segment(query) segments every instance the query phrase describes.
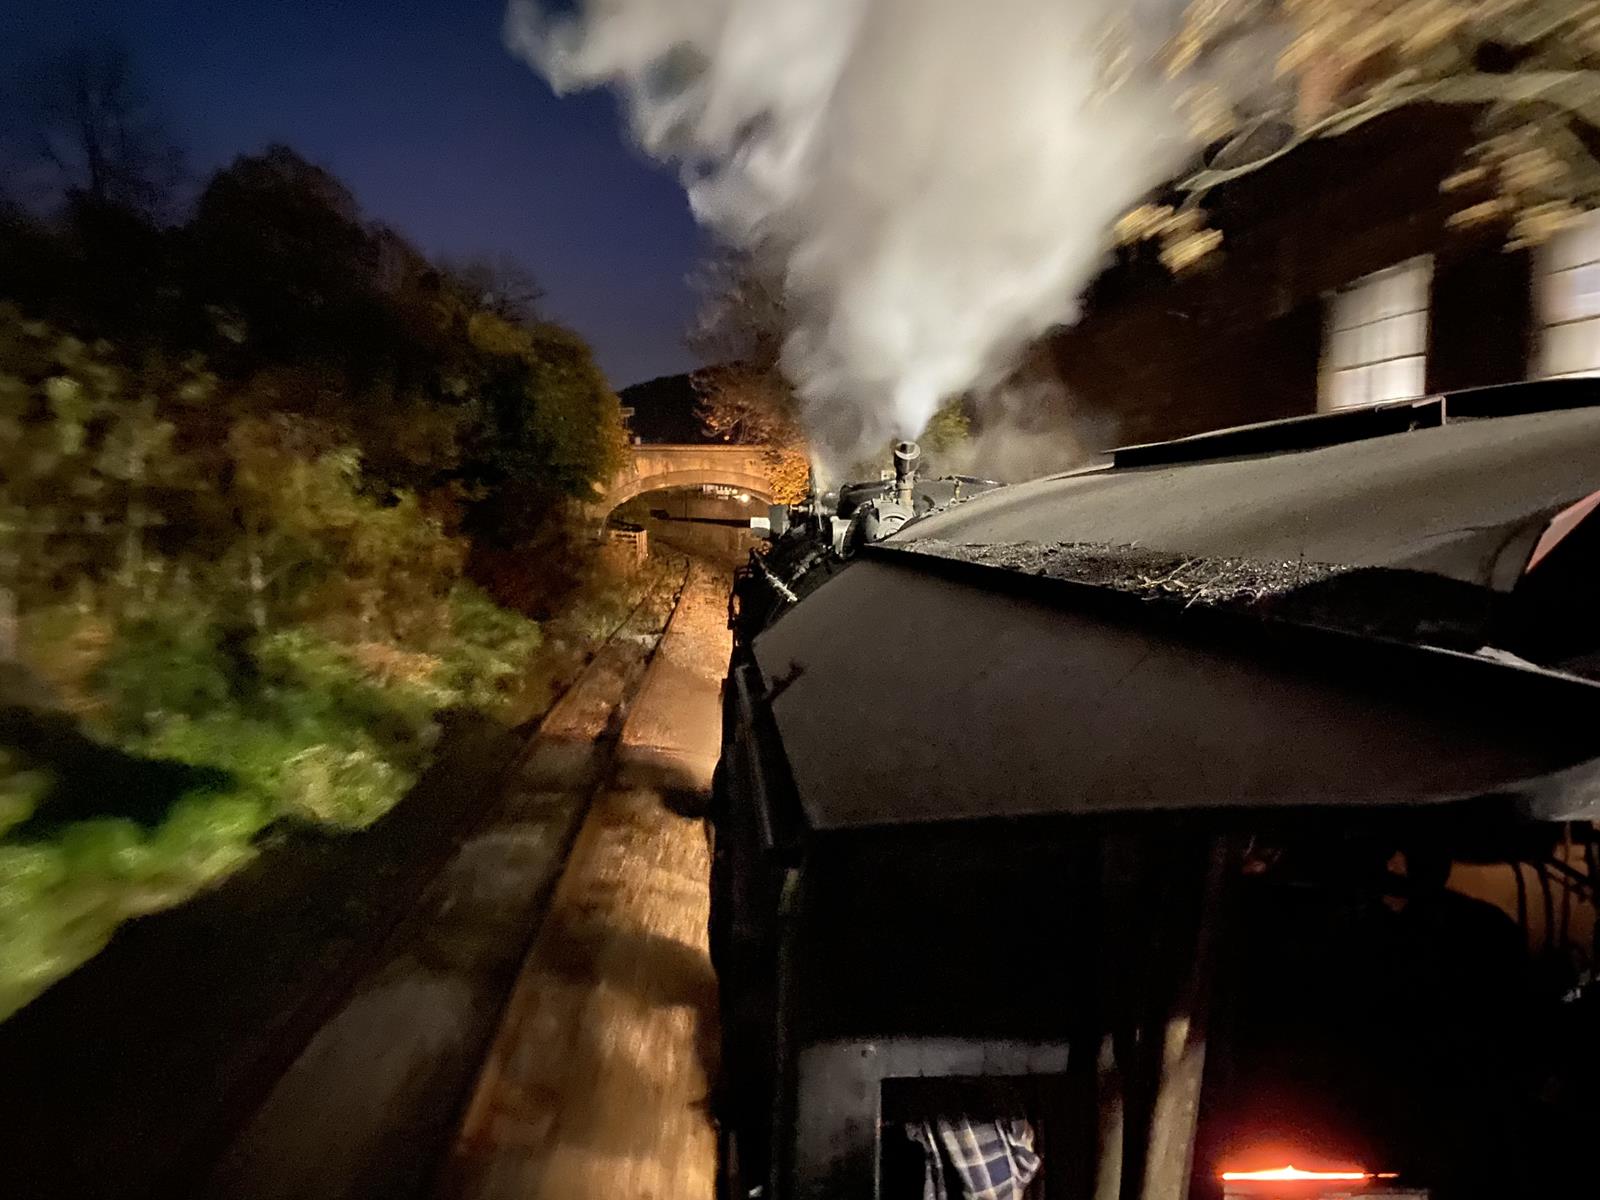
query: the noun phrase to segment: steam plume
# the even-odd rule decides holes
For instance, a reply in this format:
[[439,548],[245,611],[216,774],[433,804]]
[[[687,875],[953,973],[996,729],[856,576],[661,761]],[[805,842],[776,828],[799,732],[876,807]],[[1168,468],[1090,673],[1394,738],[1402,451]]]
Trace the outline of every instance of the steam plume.
[[696,216],[730,243],[783,262],[786,307],[793,324],[782,362],[802,401],[809,430],[824,452],[841,459],[893,436],[916,436],[942,399],[994,385],[1033,337],[1076,316],[1077,299],[1102,262],[1108,225],[1151,187],[1172,175],[1190,149],[1184,124],[1164,86],[1142,76],[1103,96],[1101,38],[1108,18],[1135,11],[1144,28],[1170,18],[1176,0],[588,0],[575,15],[553,16],[530,0],[511,0],[507,40],[563,90],[609,83],[624,95],[635,135],[648,153],[680,165]]
[[983,394],[977,401],[983,418],[971,437],[941,458],[937,465],[941,471],[975,475],[1004,482],[1025,480],[1086,464],[1114,442],[1118,432],[1113,416],[1104,412],[1089,414],[1075,408],[1059,379],[1042,377],[1038,371],[1025,371]]

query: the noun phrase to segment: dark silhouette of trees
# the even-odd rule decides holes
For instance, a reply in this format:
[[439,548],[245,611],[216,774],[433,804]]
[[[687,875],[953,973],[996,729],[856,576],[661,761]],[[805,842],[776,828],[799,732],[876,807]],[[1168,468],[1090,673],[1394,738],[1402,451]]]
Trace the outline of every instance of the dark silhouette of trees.
[[25,91],[31,107],[33,149],[40,161],[51,168],[64,195],[99,207],[114,206],[152,217],[161,216],[183,174],[182,155],[154,112],[150,98],[139,82],[128,53],[116,43],[76,46],[41,66]]
[[449,273],[455,283],[474,304],[514,324],[531,325],[538,323],[540,316],[540,306],[545,294],[536,277],[526,266],[510,256],[503,255],[477,259],[449,268]]

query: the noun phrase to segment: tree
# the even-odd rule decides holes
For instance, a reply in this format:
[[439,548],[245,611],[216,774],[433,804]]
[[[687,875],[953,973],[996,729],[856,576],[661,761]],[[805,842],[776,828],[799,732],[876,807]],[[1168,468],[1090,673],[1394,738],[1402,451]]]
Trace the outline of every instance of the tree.
[[565,328],[546,323],[530,327],[514,324],[491,312],[479,311],[470,318],[469,335],[478,360],[470,386],[474,413],[466,438],[463,471],[468,481],[481,486],[535,483],[566,499],[588,499],[595,485],[616,470],[625,448],[620,405],[581,338]]
[[709,361],[740,361],[762,371],[777,369],[788,326],[779,267],[748,252],[724,250],[702,263],[690,283],[700,298],[697,314],[688,339],[691,347]]
[[236,423],[228,439],[231,463],[229,495],[239,535],[222,557],[223,581],[245,599],[250,620],[257,629],[309,617],[345,621],[352,637],[406,640],[444,623],[443,608],[461,567],[462,551],[422,509],[413,495],[401,492],[381,503],[363,492],[359,455],[348,449],[331,450],[309,458],[299,444],[292,422],[246,417]]
[[[191,500],[130,550],[208,539],[218,559],[241,535],[227,496],[240,428],[271,427],[286,481],[289,461],[327,464],[329,454],[351,452],[360,460],[351,486],[385,512],[410,503],[452,537],[463,532],[512,556],[526,546],[553,545],[573,560],[551,572],[576,574],[586,544],[563,536],[574,512],[619,463],[624,439],[619,404],[584,343],[571,332],[538,319],[531,274],[507,260],[459,271],[436,265],[391,228],[366,220],[354,196],[336,177],[283,145],[239,158],[209,179],[187,224],[164,229],[125,209],[74,203],[65,221],[42,222],[0,211],[0,255],[14,247],[0,296],[16,295],[26,310],[84,346],[106,338],[106,362],[134,382],[122,398],[160,425],[170,425],[173,446],[221,485]],[[184,364],[203,361],[213,384],[208,402],[176,410]],[[272,577],[266,525],[282,531],[292,523],[271,513],[245,528],[266,579]],[[285,586],[247,585],[256,614],[286,596]],[[253,438],[251,454],[266,455],[261,438]],[[252,576],[247,563],[228,578]]]
[[209,180],[186,232],[195,298],[218,316],[222,335],[215,346],[224,365],[314,361],[368,367],[373,356],[381,355],[389,330],[380,326],[380,256],[377,242],[363,223],[355,197],[336,178],[287,147],[275,144],[259,155],[242,156]]
[[[1117,233],[1124,242],[1159,239],[1164,263],[1178,271],[1202,259],[1222,242],[1220,234],[1205,227],[1203,208],[1208,192],[1274,161],[1313,139],[1339,136],[1402,106],[1421,104],[1463,106],[1477,110],[1480,137],[1460,171],[1444,184],[1462,197],[1455,225],[1504,222],[1512,247],[1542,242],[1600,199],[1600,0],[1193,0],[1163,59],[1168,75],[1190,83],[1186,105],[1195,134],[1212,149],[1203,168],[1177,183],[1178,204],[1144,204],[1123,218]],[[1273,72],[1240,69],[1246,59],[1275,65]]]
[[539,323],[540,306],[545,294],[534,275],[528,268],[511,256],[501,255],[491,258],[482,258],[447,268],[447,273],[475,306],[513,324],[530,326]]
[[15,308],[0,303],[0,587],[21,614],[64,605],[126,617],[146,609],[172,566],[168,544],[192,532],[193,500],[203,492],[195,462],[175,448],[175,428],[157,394],[170,388],[202,401],[210,383],[201,373],[133,372],[119,362],[106,343],[88,344],[45,323],[25,320]]
[[620,405],[583,341],[570,331],[551,324],[520,326],[484,310],[471,315],[467,328],[475,355],[466,382],[467,410],[459,478],[471,495],[463,525],[474,541],[468,572],[501,603],[538,615],[552,614],[582,581],[590,548],[583,534],[581,506],[594,497],[596,485],[616,470],[626,449]]
[[792,395],[786,382],[773,366],[763,369],[739,361],[703,369],[692,374],[692,382],[698,397],[696,413],[707,432],[728,442],[763,446],[763,461],[774,501],[793,504],[803,500],[810,486],[810,465],[803,434],[793,411]]
[[780,503],[798,503],[810,487],[810,457],[793,392],[779,365],[785,326],[781,287],[776,272],[749,255],[727,252],[705,263],[695,281],[701,302],[690,346],[717,364],[693,373],[693,383],[698,397],[697,414],[707,432],[726,441],[767,447],[764,457],[774,499]]
[[926,469],[936,474],[954,469],[954,464],[968,444],[971,436],[971,420],[962,397],[942,405],[930,419],[918,439]]
[[542,473],[571,496],[588,499],[597,483],[605,480],[620,466],[626,445],[619,402],[593,358],[590,348],[576,333],[555,324],[541,324],[532,331],[529,394],[534,403],[527,422],[528,436],[543,454]]
[[29,90],[35,147],[39,159],[53,169],[63,193],[101,206],[125,208],[149,217],[161,216],[183,174],[182,155],[161,124],[124,48],[109,42],[96,45],[80,45],[51,60],[38,71]]
[[182,232],[193,333],[223,375],[241,385],[233,394],[265,411],[288,411],[337,428],[361,450],[367,472],[403,490],[438,487],[459,465],[459,426],[465,418],[475,358],[466,329],[475,307],[415,248],[391,228],[366,222],[353,195],[332,174],[281,145],[240,158],[214,176],[200,197],[194,218]]
[[405,792],[426,762],[445,705],[494,711],[526,675],[539,627],[496,606],[464,578],[469,559],[480,582],[498,554],[501,599],[523,610],[555,611],[596,560],[586,526],[572,518],[624,452],[620,406],[581,338],[535,319],[530,281],[507,270],[462,285],[390,229],[368,222],[340,181],[281,146],[240,160],[213,178],[189,224],[169,228],[141,210],[136,139],[101,134],[129,109],[114,89],[87,95],[81,159],[53,146],[63,167],[83,168],[63,213],[45,219],[0,205],[0,657],[13,684],[9,703],[63,705],[89,736],[66,736],[66,715],[51,713],[48,737],[0,748],[1,875],[0,966],[0,1018],[97,950],[123,918],[173,904],[242,863],[265,823],[286,815],[348,829],[370,824]]

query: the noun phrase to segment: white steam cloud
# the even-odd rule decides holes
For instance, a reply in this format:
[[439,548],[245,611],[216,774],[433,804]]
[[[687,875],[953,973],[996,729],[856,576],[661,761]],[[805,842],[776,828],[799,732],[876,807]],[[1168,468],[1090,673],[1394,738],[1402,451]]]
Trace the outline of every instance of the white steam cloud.
[[1102,39],[1110,17],[1131,17],[1157,42],[1178,0],[586,0],[575,15],[553,16],[530,0],[511,0],[507,40],[561,89],[610,84],[625,97],[636,137],[650,154],[679,164],[697,217],[727,242],[783,264],[786,309],[793,325],[782,358],[818,445],[840,459],[894,436],[916,436],[943,400],[996,385],[1034,337],[1076,317],[1078,298],[1103,261],[1111,222],[1180,166],[1192,148],[1171,94],[1148,73],[1102,95]]
[[978,398],[983,418],[971,436],[934,461],[938,472],[957,472],[1005,482],[1026,480],[1085,464],[1112,443],[1116,434],[1115,419],[1108,414],[1087,415],[1074,409],[1062,383],[1035,370],[1025,370]]

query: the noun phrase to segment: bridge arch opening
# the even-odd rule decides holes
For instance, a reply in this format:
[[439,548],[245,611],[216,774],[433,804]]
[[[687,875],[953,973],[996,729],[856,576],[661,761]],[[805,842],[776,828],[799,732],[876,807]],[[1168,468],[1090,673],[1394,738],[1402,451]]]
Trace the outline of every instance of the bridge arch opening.
[[723,475],[715,479],[686,484],[680,479],[669,480],[667,486],[651,486],[646,480],[630,494],[616,498],[616,506],[601,518],[601,527],[609,540],[629,541],[639,555],[661,551],[687,553],[711,561],[737,565],[744,562],[760,537],[751,527],[751,518],[766,516],[771,490],[766,480]]
[[[763,515],[773,498],[766,447],[725,444],[673,445],[634,444],[614,477],[599,490],[589,509],[597,532],[630,528],[647,531],[652,546],[659,542],[676,548],[721,557],[724,553],[743,558],[753,541],[748,519]],[[638,501],[658,495],[696,498],[696,506],[681,506],[676,520],[671,512],[652,512],[652,506]],[[714,488],[750,498],[742,503],[718,508]]]
[[767,471],[766,447],[728,444],[676,445],[634,444],[613,478],[599,491],[591,509],[602,523],[614,510],[638,496],[652,492],[715,486],[731,487],[771,502],[772,487]]
[[607,517],[638,497],[667,492],[697,492],[704,488],[725,488],[750,496],[764,506],[772,502],[771,483],[765,476],[749,475],[726,472],[698,472],[690,471],[659,475],[633,480],[606,495],[596,506]]

